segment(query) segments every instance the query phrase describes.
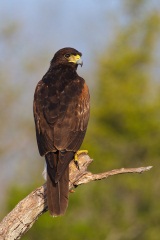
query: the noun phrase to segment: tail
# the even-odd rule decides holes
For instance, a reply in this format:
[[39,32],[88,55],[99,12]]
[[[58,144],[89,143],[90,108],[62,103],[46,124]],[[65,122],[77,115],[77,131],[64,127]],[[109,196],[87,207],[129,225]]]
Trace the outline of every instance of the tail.
[[48,173],[47,176],[47,198],[48,208],[51,215],[54,216],[64,215],[66,210],[68,206],[68,202],[69,186],[69,168],[68,166],[61,178],[57,183],[53,182],[50,177]]
[[[69,164],[70,163],[66,164],[67,160],[68,160],[66,155],[66,157],[62,156],[62,159],[58,151],[55,153],[51,152],[46,154],[45,159],[46,157],[47,169],[47,198],[48,208],[51,215],[54,216],[64,215],[68,205],[69,185]],[[57,170],[58,170],[60,166],[58,163],[62,164],[63,159],[65,160],[65,164],[63,165],[67,166],[63,170],[60,175],[58,174]],[[70,160],[71,162],[72,158],[70,155]],[[59,177],[57,179],[57,173]]]

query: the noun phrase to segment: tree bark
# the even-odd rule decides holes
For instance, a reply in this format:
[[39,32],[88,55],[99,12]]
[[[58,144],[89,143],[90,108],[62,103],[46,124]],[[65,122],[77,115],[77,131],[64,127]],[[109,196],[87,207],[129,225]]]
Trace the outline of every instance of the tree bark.
[[[4,218],[0,224],[0,240],[12,240],[19,239],[29,230],[40,215],[47,211],[47,204],[46,187],[46,183],[32,192],[25,198],[19,202],[11,212]],[[102,173],[96,174],[87,171],[88,166],[92,161],[88,155],[83,153],[84,154],[79,155],[79,159],[78,163],[80,168],[78,169],[73,160],[70,164],[70,177],[69,188],[70,190],[79,185],[88,183],[92,181],[104,179],[114,175],[128,173],[142,173],[151,169],[153,166],[135,168],[131,168],[125,169],[126,168],[117,169]]]

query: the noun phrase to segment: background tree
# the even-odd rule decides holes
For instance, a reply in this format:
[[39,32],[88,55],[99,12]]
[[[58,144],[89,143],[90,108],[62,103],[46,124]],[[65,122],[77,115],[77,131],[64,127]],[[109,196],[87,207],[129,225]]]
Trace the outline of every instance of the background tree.
[[[93,113],[94,117],[91,128],[91,137],[88,142],[93,144],[94,148],[94,159],[98,158],[98,154],[101,153],[101,161],[96,167],[100,172],[105,168],[113,168],[123,166],[134,166],[141,164],[153,164],[155,167],[153,175],[145,175],[143,179],[129,177],[127,179],[120,176],[116,179],[112,179],[110,185],[100,184],[96,183],[93,187],[92,200],[96,195],[95,204],[97,208],[93,210],[101,213],[98,218],[103,222],[107,230],[105,230],[108,239],[158,239],[160,214],[158,210],[159,189],[160,184],[157,180],[159,173],[159,145],[160,139],[159,111],[160,107],[159,94],[159,85],[151,74],[153,63],[155,49],[159,36],[159,30],[160,22],[159,15],[154,12],[141,20],[139,24],[132,22],[123,29],[116,37],[116,39],[104,53],[101,59],[98,74],[97,91],[94,96],[93,105],[94,106]],[[103,225],[95,227],[100,229]]]

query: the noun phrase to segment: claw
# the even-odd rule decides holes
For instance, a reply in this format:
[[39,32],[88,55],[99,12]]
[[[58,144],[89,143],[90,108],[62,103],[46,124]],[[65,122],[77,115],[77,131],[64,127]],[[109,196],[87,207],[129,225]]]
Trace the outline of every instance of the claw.
[[74,161],[78,170],[80,170],[78,162],[78,155],[83,154],[81,153],[85,153],[88,154],[88,150],[79,150],[75,153],[74,157]]
[[77,161],[78,161],[78,155],[83,154],[81,153],[85,153],[88,154],[88,150],[79,150],[75,153],[74,160]]

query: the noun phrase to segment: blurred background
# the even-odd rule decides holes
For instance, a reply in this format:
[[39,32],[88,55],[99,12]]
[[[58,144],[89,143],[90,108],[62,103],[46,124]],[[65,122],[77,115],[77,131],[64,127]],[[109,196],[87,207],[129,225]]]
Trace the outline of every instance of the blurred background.
[[100,1],[96,0],[76,1],[71,0],[61,1],[48,0],[8,1],[0,0],[0,142],[0,215],[1,219],[23,198],[34,189],[44,183],[41,173],[44,165],[44,159],[39,156],[36,142],[32,108],[34,91],[37,83],[49,68],[49,63],[56,51],[63,47],[73,47],[82,52],[84,64],[82,68],[78,68],[78,73],[85,78],[90,88],[91,98],[91,114],[88,130],[82,148],[89,150],[89,154],[94,160],[89,170],[93,172],[102,172],[116,168],[145,166],[152,165],[153,169],[149,172],[139,175],[121,175],[97,182],[78,187],[75,193],[70,195],[69,207],[64,217],[52,218],[46,213],[38,219],[32,228],[22,239],[27,240],[41,239],[45,240],[54,239],[91,240],[89,239],[126,240],[136,239],[147,240],[159,240],[160,236],[160,119],[160,12],[160,5],[158,0],[126,0]]

